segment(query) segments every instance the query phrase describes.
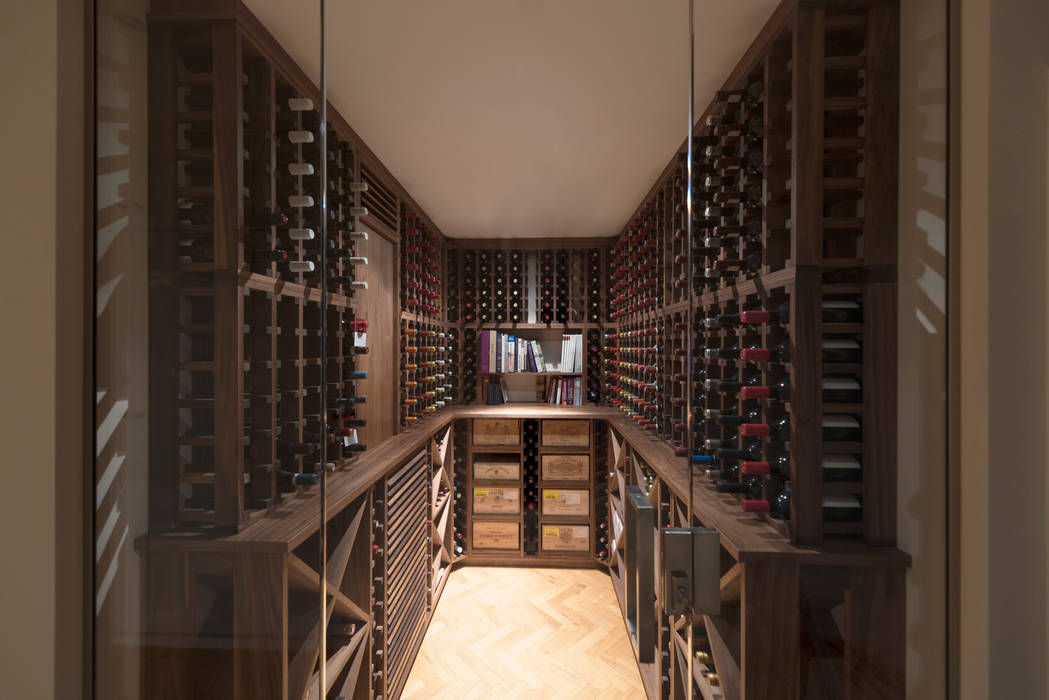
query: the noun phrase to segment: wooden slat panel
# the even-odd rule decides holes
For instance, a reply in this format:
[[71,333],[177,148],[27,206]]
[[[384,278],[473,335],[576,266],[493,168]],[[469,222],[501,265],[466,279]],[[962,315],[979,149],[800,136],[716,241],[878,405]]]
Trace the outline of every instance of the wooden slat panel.
[[234,679],[235,697],[244,700],[287,699],[288,677],[288,618],[287,601],[288,581],[282,555],[245,552],[235,554],[233,584],[236,591],[234,613]]
[[794,20],[792,55],[792,89],[791,104],[793,108],[791,181],[794,185],[791,191],[791,219],[793,227],[791,258],[795,266],[817,265],[822,258],[823,212],[822,182],[823,178],[824,96],[823,88],[824,72],[824,8],[820,5],[806,3],[799,6]]
[[795,565],[744,564],[741,604],[742,611],[740,648],[741,698],[776,698],[780,700],[790,700],[798,697],[800,666],[799,570]]
[[905,573],[901,570],[853,569],[845,600],[846,608],[845,652],[846,700],[869,700],[905,697],[905,665],[906,647],[901,642],[906,636],[906,608]]

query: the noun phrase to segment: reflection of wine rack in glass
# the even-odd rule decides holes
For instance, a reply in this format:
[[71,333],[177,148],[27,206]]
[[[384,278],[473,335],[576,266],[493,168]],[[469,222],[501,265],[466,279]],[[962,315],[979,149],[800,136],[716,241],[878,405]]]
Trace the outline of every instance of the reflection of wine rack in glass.
[[586,254],[586,310],[585,320],[590,323],[601,323],[603,316],[602,307],[604,284],[601,265],[602,257],[600,249],[589,249]]
[[453,429],[454,443],[454,478],[453,483],[454,515],[453,551],[455,557],[463,556],[465,552],[467,529],[468,525],[465,492],[467,488],[467,464],[466,460],[467,450],[466,438],[467,434],[465,421],[461,420],[455,422]]
[[479,366],[478,359],[478,335],[476,330],[466,328],[463,333],[462,355],[463,359],[461,373],[461,400],[465,405],[477,401],[478,371]]
[[[682,456],[691,430],[695,464],[708,470],[714,488],[739,495],[742,508],[767,519],[798,543],[817,543],[834,536],[862,536],[873,544],[894,544],[894,504],[890,497],[895,477],[892,382],[871,386],[874,362],[892,371],[895,354],[894,294],[896,174],[890,155],[896,148],[896,114],[872,104],[871,84],[891,95],[896,90],[892,66],[871,53],[869,22],[890,23],[890,12],[870,9],[858,14],[829,11],[817,39],[822,56],[818,82],[810,86],[792,74],[796,61],[806,59],[789,27],[773,40],[768,56],[738,71],[738,82],[718,92],[693,133],[693,268],[688,268],[685,153],[679,153],[607,254],[607,313],[617,324],[608,337],[605,396],[639,424],[660,434]],[[659,327],[663,352],[645,350],[638,335]],[[692,285],[697,326],[687,328],[687,294]],[[688,377],[686,347],[691,333],[695,371]],[[686,425],[685,404],[690,392],[694,400],[693,425]]]
[[526,419],[523,424],[523,450],[522,454],[523,466],[523,539],[524,551],[526,555],[537,555],[539,550],[539,425],[536,419]]
[[551,323],[554,319],[555,298],[554,293],[554,281],[555,277],[554,268],[554,256],[552,251],[544,250],[539,253],[539,282],[538,286],[539,298],[539,320],[543,323]]
[[491,251],[480,251],[478,255],[478,270],[476,288],[476,292],[478,308],[478,320],[482,323],[489,323],[493,321],[494,303],[492,294],[493,274],[492,255]]
[[509,252],[508,275],[508,320],[512,323],[519,323],[527,320],[526,311],[527,294],[526,296],[525,259],[523,253],[517,249]]
[[442,324],[407,321],[402,321],[402,336],[404,343],[401,354],[401,427],[412,427],[421,418],[434,413],[452,401],[452,387],[449,337]]
[[442,281],[441,277],[444,246],[440,235],[431,230],[414,211],[405,208],[402,216],[405,223],[401,244],[402,262],[402,279],[401,283],[402,297],[402,310],[431,320],[442,321]]
[[464,250],[462,256],[462,274],[463,322],[472,323],[477,320],[478,300],[477,277],[478,272],[476,254],[473,250]]
[[[250,41],[235,41],[239,28],[232,24],[219,31],[206,23],[165,23],[167,60],[156,63],[150,76],[151,120],[163,126],[151,136],[150,260],[154,291],[151,295],[151,435],[156,436],[150,510],[152,526],[161,530],[205,525],[237,530],[251,515],[318,483],[320,470],[341,468],[365,446],[349,428],[358,420],[344,399],[358,396],[353,385],[356,360],[368,347],[345,335],[346,324],[367,323],[355,317],[353,294],[367,288],[353,273],[368,261],[356,253],[359,210],[353,198],[366,187],[355,178],[356,148],[328,124],[328,149],[321,153],[319,115],[310,99]],[[320,193],[325,192],[329,203],[327,264],[322,266],[320,242]],[[323,350],[328,352],[328,406],[321,406]],[[321,310],[319,288],[323,283],[329,292],[328,308]],[[327,427],[327,464],[320,464],[319,451]],[[320,180],[321,159],[327,159],[328,178]],[[328,330],[322,338],[322,313]]]
[[463,300],[459,297],[462,284],[462,279],[460,275],[460,250],[452,248],[446,248],[446,271],[445,306],[448,323],[459,323]]
[[602,349],[602,335],[600,330],[595,327],[586,332],[586,362],[587,384],[587,402],[599,405],[602,395],[602,381],[604,360]]
[[572,269],[569,263],[569,255],[567,251],[561,250],[556,253],[555,292],[554,306],[556,323],[567,323],[571,316],[570,297],[569,292],[572,275]]

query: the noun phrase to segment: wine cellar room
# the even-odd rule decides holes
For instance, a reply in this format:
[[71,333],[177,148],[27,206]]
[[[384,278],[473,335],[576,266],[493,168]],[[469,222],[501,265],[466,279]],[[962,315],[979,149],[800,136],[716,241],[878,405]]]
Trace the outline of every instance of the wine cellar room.
[[0,663],[10,697],[117,700],[422,700],[448,698],[646,698],[650,700],[1049,699],[1049,442],[1049,208],[1049,4],[1042,0],[639,0],[503,1],[57,0],[5,7],[1,68],[19,99],[5,114],[4,187],[12,272],[3,281],[10,389],[1,422],[15,498],[0,512],[0,526],[13,533],[1,611],[11,621]]

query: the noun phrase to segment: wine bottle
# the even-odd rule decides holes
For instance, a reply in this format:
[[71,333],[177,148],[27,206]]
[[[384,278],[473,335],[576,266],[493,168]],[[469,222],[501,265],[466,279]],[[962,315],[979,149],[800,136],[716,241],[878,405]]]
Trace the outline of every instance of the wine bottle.
[[744,512],[761,513],[768,513],[773,517],[779,519],[790,519],[790,503],[791,497],[789,485],[785,485],[783,489],[772,500],[752,499],[741,500],[741,507]]
[[278,469],[277,474],[279,486],[295,488],[294,487],[301,486],[305,487],[317,485],[319,482],[319,475],[314,473],[291,472],[283,469]]

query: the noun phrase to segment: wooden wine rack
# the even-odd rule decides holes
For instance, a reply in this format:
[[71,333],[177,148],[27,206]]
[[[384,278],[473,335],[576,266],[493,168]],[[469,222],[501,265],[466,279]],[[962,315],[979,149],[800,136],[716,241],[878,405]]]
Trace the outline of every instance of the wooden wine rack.
[[[702,420],[705,409],[743,416],[758,408],[764,424],[790,414],[789,479],[774,475],[764,485],[769,500],[787,483],[791,494],[791,518],[777,522],[795,543],[820,543],[828,537],[853,536],[881,546],[895,544],[895,382],[876,379],[896,374],[895,292],[898,11],[891,3],[783,3],[723,86],[724,95],[706,108],[695,131],[696,244],[693,270],[686,270],[685,149],[675,155],[610,252],[610,266],[624,274],[609,286],[610,311],[618,341],[606,374],[612,400],[646,428],[683,450],[684,399],[690,391],[700,399],[693,414]],[[698,318],[785,305],[790,319],[783,332],[774,324],[716,329],[686,328],[687,288],[694,285],[693,309]],[[791,386],[785,401],[737,400],[738,392],[719,394],[704,387],[705,380],[740,381],[768,387],[788,377]],[[863,440],[846,443],[824,441],[820,417],[842,415],[857,420]],[[770,347],[786,339],[790,361],[758,363],[726,357],[738,347]],[[849,457],[862,465],[862,477],[854,482],[824,482],[824,457]],[[824,403],[820,388],[825,377],[861,384],[863,397],[853,402]],[[862,360],[847,362],[821,360],[824,341],[854,342],[862,348]],[[856,304],[863,314],[853,322],[823,322],[824,303]],[[862,515],[845,523],[824,516],[830,498],[861,505]],[[627,342],[639,331],[653,332],[663,347],[645,363],[637,360],[637,343]],[[693,425],[697,445],[732,434],[714,419]],[[685,378],[686,333],[692,333],[696,374]],[[766,460],[787,447],[764,437]],[[737,276],[725,271],[739,260],[747,265]],[[739,237],[705,245],[703,240],[742,233]],[[727,356],[705,359],[705,352],[720,350]],[[724,180],[708,188],[708,177]]]
[[[149,554],[146,684],[150,698],[398,698],[438,598],[457,565],[607,566],[622,601],[625,487],[638,484],[657,511],[657,526],[705,525],[720,531],[722,613],[690,620],[665,616],[657,595],[654,662],[638,664],[649,698],[684,698],[690,682],[704,698],[897,697],[903,693],[904,573],[909,560],[895,545],[895,385],[875,379],[895,374],[895,262],[897,7],[881,2],[781,4],[722,88],[748,95],[733,107],[716,100],[699,120],[696,146],[726,149],[697,165],[696,177],[716,175],[732,162],[754,172],[708,193],[721,224],[758,232],[697,265],[757,260],[750,272],[693,287],[696,317],[787,305],[790,323],[729,330],[687,327],[687,288],[698,280],[685,264],[684,155],[677,153],[618,238],[455,241],[445,238],[330,105],[329,183],[329,238],[343,254],[318,278],[290,273],[269,260],[284,245],[293,260],[316,259],[308,241],[287,242],[257,215],[285,211],[298,229],[316,225],[309,207],[292,207],[277,197],[307,194],[307,182],[277,174],[307,146],[277,144],[278,132],[311,125],[317,114],[279,109],[289,95],[319,101],[318,91],[243,4],[204,0],[189,10],[167,0],[156,4],[150,21],[151,277],[151,532],[140,544]],[[790,413],[791,518],[785,522],[741,512],[736,496],[718,493],[704,477],[689,495],[683,441],[684,399],[702,380],[741,381],[754,376],[763,387],[790,377],[789,402],[737,402],[736,416],[757,409],[764,424]],[[479,331],[536,333],[567,328],[583,333],[587,406],[480,405]],[[277,471],[310,472],[312,456],[283,452],[282,442],[308,442],[329,409],[319,403],[321,347],[328,348],[328,394],[336,399],[371,394],[355,411],[368,452],[333,451],[328,479],[327,607],[318,610],[320,506],[316,487],[280,493]],[[540,504],[548,494],[552,510],[476,513],[474,488],[528,489],[532,475]],[[770,347],[787,339],[790,363],[751,364],[719,357],[734,345]],[[856,415],[863,440],[847,443],[823,441],[819,416]],[[824,403],[819,388],[826,373],[859,381],[862,397],[846,405]],[[823,481],[824,454],[855,455],[863,465],[859,482]],[[543,444],[544,423],[584,421],[586,446]],[[842,523],[822,517],[827,495],[862,499],[862,520]],[[477,424],[516,420],[516,444],[477,444]],[[569,480],[544,470],[544,458],[587,457],[588,476]],[[823,361],[823,339],[858,341],[860,362]],[[823,322],[822,302],[856,302],[863,316],[852,323]],[[474,477],[483,456],[520,467],[513,478]],[[738,112],[728,123],[761,123],[760,131],[739,139],[705,117]],[[697,409],[730,411],[733,399],[709,392]],[[353,333],[368,321],[370,354],[354,353]],[[690,336],[701,375],[684,378]],[[325,660],[318,654],[322,613],[330,630]],[[406,410],[405,398],[426,398],[434,410]],[[476,546],[477,523],[495,523],[484,545]],[[424,387],[441,380],[444,406]],[[770,497],[785,480],[774,475],[763,486]],[[698,652],[693,679],[685,677],[686,659]],[[728,437],[709,422],[701,438]],[[495,510],[506,507],[504,495],[486,494]],[[534,455],[521,444],[526,434],[538,438]],[[318,688],[320,663],[325,663],[329,688]],[[321,308],[320,281],[328,285],[328,306]],[[344,257],[369,257],[368,266],[348,264]],[[693,650],[684,643],[689,624],[696,632]],[[515,253],[523,275],[511,283]],[[492,283],[501,264],[508,284]],[[842,627],[830,613],[845,610]]]

